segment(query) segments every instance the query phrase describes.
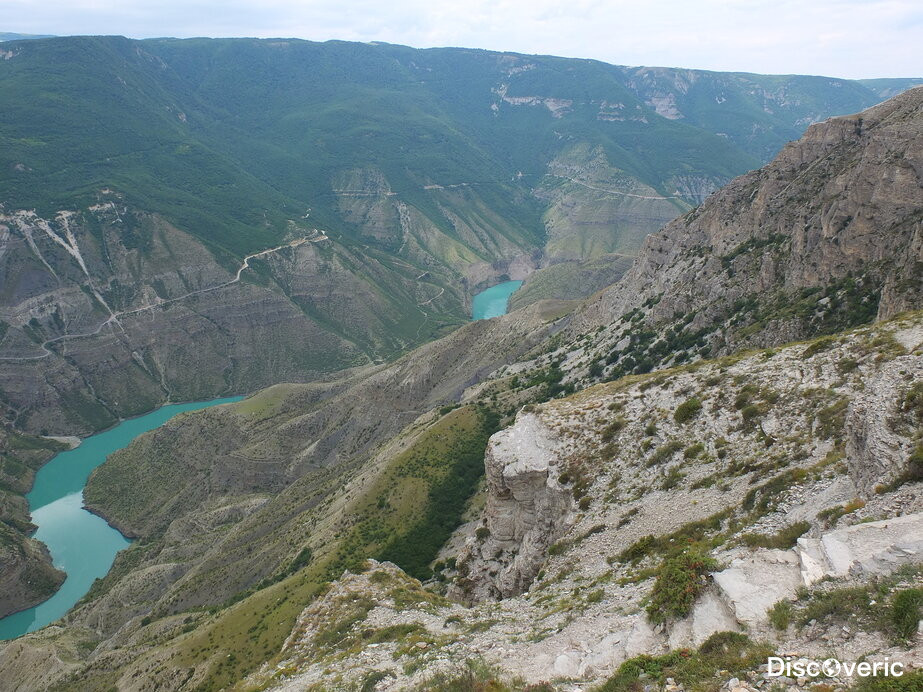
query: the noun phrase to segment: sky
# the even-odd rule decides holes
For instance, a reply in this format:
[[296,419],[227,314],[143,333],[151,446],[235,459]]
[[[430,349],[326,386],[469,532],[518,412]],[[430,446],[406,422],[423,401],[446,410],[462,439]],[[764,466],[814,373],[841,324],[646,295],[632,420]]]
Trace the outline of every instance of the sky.
[[455,46],[594,59],[621,65],[646,65],[783,74],[817,74],[849,78],[890,77],[923,77],[923,0],[559,0],[153,0],[0,0],[0,31],[62,35],[85,34],[119,34],[135,38],[210,36],[292,37],[314,40],[382,41],[420,47]]

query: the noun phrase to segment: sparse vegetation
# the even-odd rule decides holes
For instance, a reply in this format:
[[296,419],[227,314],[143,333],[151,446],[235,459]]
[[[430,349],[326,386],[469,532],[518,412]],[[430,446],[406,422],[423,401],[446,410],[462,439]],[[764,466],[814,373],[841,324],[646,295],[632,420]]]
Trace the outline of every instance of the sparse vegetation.
[[812,525],[806,521],[802,521],[785,527],[775,534],[770,536],[764,534],[752,533],[746,533],[741,536],[741,540],[747,547],[754,548],[767,548],[785,550],[793,547],[796,543],[798,538],[808,531]]
[[783,600],[776,603],[768,612],[769,619],[774,628],[778,630],[783,631],[787,629],[791,623],[793,611],[793,607],[791,602],[787,600]]
[[921,617],[921,609],[923,609],[923,588],[910,588],[899,591],[894,597],[891,608],[890,619],[898,637],[905,640],[911,639],[916,633]]
[[[764,663],[773,652],[769,646],[754,643],[745,635],[732,632],[720,632],[709,637],[696,651],[684,649],[677,650],[661,656],[642,655],[622,663],[615,675],[600,687],[598,692],[640,692],[645,684],[653,683],[661,687],[668,678],[673,678],[677,683],[697,692],[717,692],[730,676],[740,676]],[[715,675],[716,671],[726,671],[720,678]],[[643,674],[645,679],[638,679]]]
[[697,398],[694,397],[687,400],[678,406],[674,413],[674,420],[678,423],[683,424],[691,420],[698,415],[702,408],[702,402]]
[[708,584],[707,575],[718,567],[717,562],[709,556],[691,547],[682,552],[678,556],[666,559],[657,570],[656,579],[646,611],[651,622],[660,623],[670,619],[684,617],[689,614],[698,597]]

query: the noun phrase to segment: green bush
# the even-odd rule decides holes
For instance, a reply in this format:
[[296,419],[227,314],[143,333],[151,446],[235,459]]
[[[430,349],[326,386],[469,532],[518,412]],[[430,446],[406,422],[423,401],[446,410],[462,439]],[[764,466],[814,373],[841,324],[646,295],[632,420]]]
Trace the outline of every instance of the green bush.
[[675,557],[666,559],[659,567],[647,610],[649,620],[654,623],[664,622],[671,618],[680,618],[689,614],[697,598],[707,585],[706,575],[718,567],[717,561],[692,547]]
[[692,397],[678,406],[674,413],[674,420],[678,423],[683,424],[693,419],[702,409],[702,403],[698,398]]
[[898,592],[895,596],[892,604],[890,618],[898,636],[903,639],[911,639],[917,631],[918,625],[921,618],[921,607],[923,607],[923,588],[910,588]]
[[757,405],[749,404],[741,409],[742,420],[745,427],[749,427],[753,425],[754,422],[762,416],[762,410]]
[[685,478],[685,474],[681,473],[679,466],[673,466],[667,473],[662,480],[660,488],[663,490],[669,490],[675,488]]
[[614,420],[605,427],[601,434],[601,438],[603,442],[609,442],[625,427],[626,421],[624,418],[620,417]]
[[868,605],[875,597],[870,587],[864,586],[855,586],[836,589],[812,595],[809,604],[799,612],[798,625],[803,626],[814,620],[821,621],[829,620],[840,621],[848,621],[874,619],[878,612]]
[[652,535],[646,535],[636,541],[623,550],[618,556],[619,561],[626,563],[635,563],[639,562],[645,557],[650,554],[657,544],[657,539]]
[[908,459],[907,469],[903,477],[906,482],[914,482],[923,481],[923,444],[918,444]]
[[789,627],[793,611],[792,605],[790,601],[784,600],[776,603],[768,612],[770,622],[777,630],[784,631]]

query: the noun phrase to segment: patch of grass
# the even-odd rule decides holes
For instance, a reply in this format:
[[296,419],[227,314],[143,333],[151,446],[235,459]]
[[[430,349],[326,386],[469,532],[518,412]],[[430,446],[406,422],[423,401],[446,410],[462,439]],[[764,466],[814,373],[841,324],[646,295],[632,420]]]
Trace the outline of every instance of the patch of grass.
[[848,407],[849,401],[846,397],[842,397],[832,404],[822,409],[818,412],[816,417],[817,423],[817,434],[823,439],[831,439],[840,435],[844,427],[846,411]]
[[915,382],[903,395],[899,403],[899,407],[900,411],[910,416],[919,425],[923,425],[923,382]]
[[[599,688],[597,692],[641,692],[647,684],[665,685],[667,678],[672,678],[686,689],[698,692],[717,692],[728,678],[734,676],[743,677],[746,672],[764,663],[773,652],[767,645],[754,643],[745,635],[732,632],[721,632],[712,635],[696,651],[680,649],[661,656],[642,655],[625,661],[613,676]],[[718,671],[727,671],[719,678],[714,674]],[[643,673],[646,678],[638,678]]]
[[882,589],[871,586],[856,586],[839,588],[809,595],[806,606],[798,612],[797,625],[804,626],[813,620],[820,621],[871,623],[877,629],[882,630],[882,616],[881,609],[871,605],[871,601],[879,601],[885,594]]
[[465,663],[464,667],[453,671],[446,671],[438,673],[429,678],[419,685],[413,688],[414,692],[527,692],[553,692],[553,687],[542,685],[529,686],[520,681],[506,679],[500,670],[478,659],[471,659]]
[[609,442],[626,426],[627,422],[623,417],[619,417],[608,424],[603,430],[601,434],[601,440],[604,442]]
[[[619,562],[636,564],[646,557],[657,555],[665,557],[674,557],[690,547],[707,542],[709,535],[715,534],[721,530],[722,522],[733,514],[733,509],[727,509],[701,520],[690,522],[682,526],[674,532],[657,537],[652,535],[644,536],[624,549],[616,558]],[[720,536],[712,539],[709,548],[718,543]]]
[[768,612],[769,619],[774,628],[778,630],[783,631],[787,629],[791,622],[794,609],[791,602],[787,600],[782,600],[773,605]]
[[679,466],[672,466],[664,476],[660,486],[660,490],[670,490],[678,486],[681,481],[685,478],[685,474],[682,473]]
[[684,451],[683,455],[684,459],[693,459],[697,457],[705,450],[705,445],[700,442],[689,446]]
[[654,623],[661,623],[674,618],[682,618],[690,613],[695,602],[708,583],[706,578],[709,572],[714,571],[719,565],[713,558],[695,549],[687,549],[677,556],[665,560],[658,569],[655,583],[651,593],[649,603],[646,609],[649,620]]
[[754,548],[758,547],[785,550],[793,547],[799,538],[811,528],[810,522],[805,521],[801,521],[793,524],[782,529],[774,535],[769,535],[754,533],[746,533],[741,536],[741,540],[747,547]]
[[828,526],[832,525],[841,517],[858,510],[865,506],[865,501],[860,498],[855,499],[841,506],[836,506],[822,510],[816,514],[817,518],[823,521]]
[[889,483],[876,488],[876,492],[890,492],[895,490],[906,483],[918,482],[923,481],[923,443],[917,445],[908,457],[906,469],[899,476]]
[[801,355],[802,359],[808,359],[819,353],[823,352],[831,348],[836,344],[836,340],[832,337],[825,337],[818,339],[805,348]]
[[919,692],[923,687],[923,670],[917,670],[896,678],[892,677],[885,678],[880,676],[862,678],[859,683],[855,687],[851,689],[851,692]]
[[742,505],[745,510],[753,510],[761,514],[770,511],[775,505],[780,495],[791,487],[805,480],[809,474],[804,469],[796,468],[784,472],[748,492],[743,501]]
[[683,449],[683,444],[678,440],[672,439],[657,447],[647,463],[648,468],[663,463],[672,457],[677,452]]
[[921,619],[921,609],[923,609],[923,588],[910,588],[898,592],[894,597],[891,608],[890,616],[891,622],[898,637],[904,640],[910,640],[917,632],[918,624]]
[[702,409],[702,403],[698,398],[692,397],[681,404],[677,407],[674,413],[674,420],[678,423],[683,424],[688,422],[697,416]]

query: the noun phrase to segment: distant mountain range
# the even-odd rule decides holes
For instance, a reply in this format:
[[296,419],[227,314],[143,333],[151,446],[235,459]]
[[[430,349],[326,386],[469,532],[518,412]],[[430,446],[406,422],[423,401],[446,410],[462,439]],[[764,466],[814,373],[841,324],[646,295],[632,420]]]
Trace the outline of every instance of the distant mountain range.
[[33,39],[54,38],[54,35],[34,34],[29,34],[5,32],[0,32],[0,42],[5,41],[28,40]]
[[[0,267],[5,279],[0,305],[0,399],[7,422],[31,432],[86,433],[170,399],[195,399],[248,390],[282,380],[308,380],[340,368],[389,359],[466,321],[471,291],[508,277],[524,278],[540,267],[635,255],[644,236],[698,204],[727,180],[764,162],[813,121],[866,108],[914,80],[853,81],[821,77],[777,76],[614,66],[594,61],[461,49],[414,49],[396,45],[249,39],[131,40],[119,37],[66,37],[3,42],[0,89],[7,97],[0,118]],[[579,297],[619,275],[596,270],[594,281],[560,280],[574,271],[556,269],[555,280],[541,281],[531,296]]]

